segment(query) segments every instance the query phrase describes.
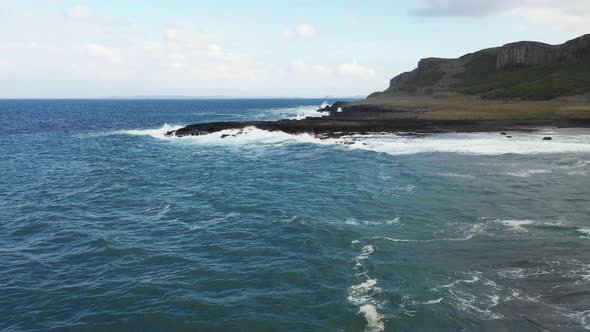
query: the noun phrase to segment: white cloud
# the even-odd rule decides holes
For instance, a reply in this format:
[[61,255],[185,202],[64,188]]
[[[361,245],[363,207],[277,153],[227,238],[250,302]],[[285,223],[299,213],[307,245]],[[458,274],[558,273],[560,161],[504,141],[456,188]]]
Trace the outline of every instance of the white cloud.
[[376,76],[376,72],[374,69],[360,65],[355,61],[352,63],[347,63],[339,65],[338,69],[340,74],[344,76],[361,78],[366,79],[374,78]]
[[295,60],[292,62],[292,66],[296,71],[300,72],[304,72],[307,70],[307,66],[305,62],[304,61],[299,59],[300,60]]
[[315,73],[323,75],[327,75],[332,73],[332,69],[328,67],[321,65],[316,65],[312,66],[312,69]]
[[91,10],[87,7],[80,6],[76,6],[71,8],[66,11],[66,17],[73,19],[84,19],[89,18],[91,14]]
[[573,33],[582,34],[590,32],[590,0],[521,0],[517,1],[509,0],[415,0],[415,7],[409,11],[413,15],[427,17],[472,17],[495,16],[510,16],[518,18],[523,18],[529,23],[543,28]]
[[321,75],[330,75],[333,71],[331,68],[326,66],[317,64],[312,65],[307,63],[303,60],[299,59],[291,62],[292,69],[299,73],[309,73]]
[[317,35],[317,31],[315,27],[311,24],[303,23],[304,24],[300,24],[293,29],[287,29],[283,31],[283,36],[287,38],[295,37],[304,38],[311,38],[316,36]]
[[314,26],[309,24],[300,24],[300,25],[296,27],[296,31],[297,35],[302,36],[300,37],[309,38],[314,37],[316,34],[316,30]]
[[559,31],[580,34],[590,33],[590,1],[562,0],[559,2],[540,0],[529,0],[522,5],[506,11],[504,15],[524,18],[530,23],[534,25]]
[[[308,50],[299,45],[294,49],[281,44],[269,44],[262,41],[257,45],[245,47],[245,40],[236,40],[234,35],[219,35],[219,31],[226,31],[222,25],[206,25],[206,30],[186,28],[180,20],[169,26],[133,24],[135,17],[109,16],[92,6],[86,19],[73,19],[65,15],[68,6],[57,11],[33,12],[16,9],[2,13],[2,23],[12,28],[0,30],[0,97],[92,97],[146,95],[166,95],[294,96],[351,95],[368,93],[380,89],[387,78],[367,80],[351,79],[334,79],[339,70],[333,56],[325,57],[321,54],[305,57]],[[286,60],[269,55],[281,49],[285,53],[300,54]],[[34,4],[34,0],[14,0],[16,4],[25,1]],[[272,52],[258,51],[266,47]],[[85,17],[81,11],[76,16]],[[291,31],[297,30],[294,24]],[[248,51],[237,50],[241,47]]]
[[90,43],[90,44],[85,45],[85,50],[90,56],[95,58],[101,60],[114,64],[118,64],[122,62],[120,51],[114,48],[99,44]]

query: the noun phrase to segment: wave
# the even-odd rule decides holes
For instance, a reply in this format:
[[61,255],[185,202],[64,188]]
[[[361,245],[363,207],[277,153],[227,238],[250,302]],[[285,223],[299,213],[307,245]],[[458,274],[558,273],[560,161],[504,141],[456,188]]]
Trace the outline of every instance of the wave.
[[[375,252],[375,247],[369,244],[362,247],[361,252],[355,259],[356,263],[354,269],[361,272],[358,274],[364,277],[365,281],[356,285],[350,286],[348,289],[348,302],[359,307],[359,313],[362,314],[367,322],[367,326],[366,331],[375,332],[380,332],[385,329],[385,325],[383,321],[383,317],[377,310],[380,305],[374,298],[374,295],[381,292],[381,288],[377,287],[378,280],[376,279],[370,278],[363,264],[363,261],[368,259],[371,254]],[[360,240],[355,240],[350,244],[354,247],[360,243]]]
[[[356,150],[365,150],[396,155],[443,152],[473,155],[532,154],[579,152],[590,152],[590,135],[581,134],[573,135],[565,133],[553,135],[553,141],[542,141],[542,135],[525,133],[508,141],[502,136],[495,133],[470,133],[434,134],[423,137],[411,137],[393,134],[352,135],[339,138],[320,139],[313,135],[307,134],[290,134],[280,131],[267,131],[252,127],[241,129],[231,129],[200,136],[180,137],[166,137],[164,133],[183,127],[174,125],[165,124],[161,127],[153,129],[129,130],[117,131],[118,134],[150,136],[159,139],[172,139],[190,141],[199,144],[237,145],[250,144],[266,144],[270,145],[285,144],[307,144],[330,145]],[[509,175],[525,177],[531,175],[549,173],[549,170],[526,170],[518,172],[509,173]],[[444,176],[457,176],[453,174],[440,174]],[[308,109],[317,112],[316,106]]]
[[579,237],[581,238],[590,239],[590,228],[581,228],[576,231],[581,235]]
[[452,238],[430,239],[423,240],[417,239],[403,239],[380,236],[371,237],[371,239],[380,240],[384,240],[392,242],[406,242],[427,243],[434,242],[455,241],[466,241],[472,239],[475,235],[471,234],[465,237],[461,238]]
[[590,152],[590,135],[579,135],[563,134],[553,135],[553,141],[542,141],[543,136],[535,133],[522,134],[508,141],[496,133],[454,133],[450,134],[435,134],[424,137],[406,137],[392,134],[374,135],[367,135],[354,139],[348,147],[386,153],[394,155],[441,152],[446,152],[475,155],[529,154],[576,152]]
[[499,304],[518,299],[523,299],[524,295],[520,292],[512,288],[500,286],[492,280],[485,277],[482,272],[476,271],[467,273],[463,278],[454,278],[450,283],[441,285],[433,288],[430,290],[443,295],[446,301],[458,309],[486,320],[492,320],[501,319],[505,316],[495,310]]
[[524,232],[528,231],[523,226],[531,225],[535,223],[535,221],[533,220],[498,220],[499,223],[507,227],[513,231]]
[[394,219],[386,220],[382,222],[373,221],[361,220],[361,221],[354,219],[350,218],[345,221],[345,224],[350,225],[355,225],[353,226],[360,225],[366,225],[370,226],[377,225],[395,225],[400,223],[400,217],[395,217]]
[[467,174],[448,173],[440,173],[436,175],[438,175],[443,177],[458,178],[469,179],[473,179],[477,178],[473,175]]
[[281,108],[276,108],[265,110],[258,116],[263,117],[268,117],[268,113],[272,114],[272,117],[278,119],[287,119],[298,120],[303,119],[309,117],[323,117],[329,114],[325,112],[319,112],[319,110],[331,105],[326,100],[320,106],[310,105],[305,105],[293,107]]
[[168,132],[179,129],[185,126],[180,125],[172,125],[165,123],[164,125],[158,128],[144,129],[122,130],[116,131],[112,134],[124,135],[137,136],[148,136],[159,139],[171,139],[171,137],[165,136]]
[[532,175],[549,174],[553,172],[550,170],[536,169],[532,169],[530,170],[525,170],[514,172],[510,172],[504,173],[504,174],[517,177],[529,177]]

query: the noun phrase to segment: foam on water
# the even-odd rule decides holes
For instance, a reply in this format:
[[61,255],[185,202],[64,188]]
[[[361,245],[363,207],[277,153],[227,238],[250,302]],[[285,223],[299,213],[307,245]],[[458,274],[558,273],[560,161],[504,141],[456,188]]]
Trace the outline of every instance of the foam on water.
[[166,136],[166,133],[171,132],[169,131],[177,130],[185,126],[181,125],[172,125],[165,123],[164,125],[158,128],[144,129],[122,130],[117,131],[112,134],[138,136],[149,136],[158,139],[171,139],[171,137]]
[[430,300],[423,303],[423,304],[428,305],[434,304],[438,304],[442,302],[444,298],[442,296],[441,298],[433,300]]
[[440,173],[439,176],[445,177],[456,178],[471,179],[475,179],[475,177],[474,175],[466,174],[448,173]]
[[590,310],[585,310],[587,311],[573,312],[566,314],[566,316],[575,321],[578,321],[581,327],[586,330],[590,330]]
[[273,114],[275,118],[280,119],[292,119],[297,120],[304,119],[308,117],[323,117],[329,114],[326,112],[319,112],[319,110],[331,105],[329,105],[326,100],[322,105],[318,106],[300,106],[287,108],[283,108],[271,109],[262,113],[269,112]]
[[367,321],[367,327],[366,331],[377,332],[383,331],[385,327],[383,322],[382,317],[378,312],[374,305],[367,304],[363,305],[359,308],[359,313],[362,313]]
[[[502,136],[495,133],[469,133],[435,134],[422,137],[410,137],[391,134],[357,135],[338,138],[320,139],[310,134],[289,134],[279,131],[267,131],[252,127],[241,129],[224,130],[206,135],[185,137],[166,137],[165,133],[182,127],[165,124],[161,128],[137,130],[127,130],[116,132],[120,134],[149,136],[160,139],[173,139],[189,141],[199,144],[234,145],[253,144],[314,144],[342,146],[351,149],[366,150],[396,155],[442,152],[479,155],[524,154],[560,153],[571,152],[590,152],[590,134],[581,134],[571,135],[566,132],[554,135],[552,141],[542,141],[543,135],[536,133],[523,133],[508,141]],[[524,178],[532,175],[550,173],[550,170],[536,170],[532,169],[507,174]],[[457,176],[449,173],[440,175],[447,176]]]
[[426,240],[412,239],[403,239],[380,236],[373,237],[370,239],[379,239],[388,241],[393,242],[407,242],[428,243],[432,242],[449,241],[466,241],[472,239],[474,235],[470,234],[465,237],[461,238],[452,238],[430,239]]
[[524,232],[528,231],[522,226],[531,225],[535,223],[535,221],[533,220],[498,220],[498,222],[507,227],[513,231]]
[[550,170],[536,169],[533,169],[529,170],[525,170],[514,172],[510,172],[504,173],[504,174],[517,177],[530,177],[531,175],[548,174],[552,173],[552,171]]
[[[375,247],[370,244],[361,247],[361,252],[355,259],[356,263],[354,267],[360,273],[356,274],[365,278],[365,281],[356,285],[350,286],[348,289],[348,302],[359,307],[359,313],[364,315],[367,325],[366,331],[375,332],[380,332],[384,330],[385,326],[383,321],[383,317],[378,311],[379,302],[376,301],[373,296],[381,292],[381,288],[376,286],[378,282],[377,279],[370,278],[363,264],[364,260],[368,259],[371,254],[375,251]],[[355,240],[351,243],[353,247],[359,244],[360,240]]]
[[579,237],[581,238],[590,239],[590,228],[581,228],[576,231],[581,235]]
[[432,289],[433,291],[447,295],[448,301],[450,303],[458,309],[487,320],[495,320],[505,317],[494,309],[500,304],[517,299],[522,299],[523,295],[517,290],[507,287],[500,286],[492,280],[483,276],[483,272],[475,271],[467,274],[468,278],[457,279],[449,283],[438,286]]
[[583,134],[571,135],[566,133],[553,136],[553,141],[542,141],[543,136],[537,133],[521,134],[508,141],[496,133],[472,133],[464,134],[455,133],[451,134],[436,134],[423,137],[407,137],[389,134],[367,136],[359,139],[348,147],[369,150],[395,155],[440,152],[448,152],[464,154],[483,155],[520,154],[531,154],[577,152],[590,152],[590,134]]
[[383,222],[378,221],[358,220],[351,218],[347,219],[344,224],[351,225],[355,225],[353,226],[360,225],[366,225],[370,226],[379,225],[394,225],[399,224],[400,220],[400,216],[390,220],[381,221]]

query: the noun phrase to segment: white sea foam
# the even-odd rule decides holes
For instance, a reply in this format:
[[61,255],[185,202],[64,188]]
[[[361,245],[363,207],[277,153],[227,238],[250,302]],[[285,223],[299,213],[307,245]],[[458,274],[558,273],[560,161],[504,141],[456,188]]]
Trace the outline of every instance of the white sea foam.
[[386,224],[390,225],[399,224],[400,220],[400,217],[398,217],[394,218],[395,219],[385,221]]
[[[356,270],[362,270],[361,274],[356,274],[366,278],[365,281],[359,284],[348,287],[348,302],[359,307],[359,313],[364,315],[367,322],[367,326],[366,331],[375,332],[379,332],[384,330],[383,316],[377,310],[379,303],[374,299],[374,295],[380,293],[382,289],[376,286],[378,282],[377,279],[370,278],[364,268],[363,261],[369,258],[370,255],[375,251],[375,247],[369,244],[362,247],[361,252],[355,259],[356,262],[355,267]],[[350,243],[354,246],[360,243],[360,240],[355,240]]]
[[326,100],[321,106],[301,106],[286,108],[279,108],[268,110],[278,119],[303,119],[307,117],[323,117],[329,114],[326,112],[319,112],[319,110],[331,105],[329,105]]
[[433,300],[432,300],[422,303],[426,305],[435,304],[441,303],[443,301],[443,297],[441,297],[441,298]]
[[441,173],[437,175],[439,175],[445,177],[458,178],[471,179],[475,179],[475,177],[474,175],[466,174],[448,173]]
[[[522,154],[558,153],[571,152],[590,152],[590,134],[563,134],[553,135],[553,141],[542,141],[542,135],[532,133],[522,134],[509,141],[496,133],[435,134],[424,137],[410,137],[391,134],[357,135],[338,138],[320,139],[312,135],[306,134],[293,135],[278,131],[271,132],[251,127],[240,130],[226,130],[205,135],[178,138],[172,137],[177,140],[188,141],[199,144],[239,145],[248,144],[296,144],[300,143],[330,145],[338,145],[349,149],[366,150],[395,155],[441,152],[479,155]],[[119,131],[120,134],[135,135],[145,135],[161,139],[172,139],[163,135],[169,131],[180,128],[180,126],[173,126],[166,124],[162,127],[154,129],[132,130]],[[527,173],[517,173],[516,176],[527,176]],[[529,175],[536,172],[528,170]]]
[[362,250],[361,254],[358,256],[357,255],[357,259],[361,259],[360,260],[369,258],[369,257],[375,250],[374,246],[372,245],[367,245],[363,247]]
[[378,312],[374,305],[367,304],[363,305],[359,308],[359,313],[363,313],[367,322],[367,327],[366,331],[377,332],[383,331],[385,327],[382,318],[383,318]]
[[530,177],[531,175],[548,174],[552,173],[552,171],[550,170],[536,169],[532,169],[528,170],[524,170],[515,172],[508,172],[503,174],[505,174],[517,177]]
[[535,223],[535,221],[533,220],[498,220],[498,222],[512,230],[513,231],[524,232],[528,231],[523,226],[531,225]]
[[432,242],[449,241],[466,241],[472,239],[474,235],[470,234],[465,237],[461,238],[452,238],[430,239],[425,240],[413,239],[403,239],[380,236],[373,237],[370,239],[379,239],[394,242],[407,242],[428,243]]
[[168,132],[179,129],[183,127],[182,125],[172,125],[165,123],[164,125],[158,128],[144,129],[120,130],[113,133],[120,135],[141,136],[148,136],[159,139],[171,139],[171,137],[165,136]]
[[510,288],[505,288],[500,286],[491,280],[483,277],[482,272],[476,272],[469,273],[470,278],[454,280],[450,283],[438,286],[432,289],[433,291],[445,293],[448,302],[461,310],[478,316],[484,319],[501,319],[503,316],[499,313],[495,312],[493,308],[504,302],[510,301],[521,297],[520,293]]
[[585,310],[587,311],[571,312],[565,315],[575,321],[584,329],[586,330],[590,330],[590,310]]
[[580,238],[590,239],[590,228],[581,228],[576,231],[580,234]]
[[360,139],[347,146],[351,148],[370,150],[396,155],[438,152],[449,152],[465,154],[483,155],[518,154],[530,154],[576,152],[590,152],[590,134],[579,134],[575,135],[565,134],[554,135],[552,141],[542,141],[543,135],[536,133],[522,134],[508,141],[496,133],[474,133],[460,134],[455,133],[451,134],[436,134],[423,137],[407,137],[389,134],[383,135],[374,135]]
[[384,225],[382,224],[388,225],[392,225],[399,224],[401,218],[397,217],[391,220],[379,221],[358,220],[350,218],[346,220],[345,219],[345,224],[350,225],[356,226],[357,225]]

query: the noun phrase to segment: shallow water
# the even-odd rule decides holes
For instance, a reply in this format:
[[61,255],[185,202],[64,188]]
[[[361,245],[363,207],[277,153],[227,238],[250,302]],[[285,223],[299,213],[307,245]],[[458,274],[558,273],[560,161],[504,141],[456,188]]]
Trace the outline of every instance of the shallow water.
[[[162,134],[181,125],[204,121],[293,118],[312,115],[323,100],[59,100],[0,101],[0,264],[0,330],[177,330],[460,331],[540,330],[581,331],[590,329],[590,132],[547,129],[533,134],[512,133],[512,141],[495,133],[434,135],[422,138],[373,135],[321,141],[308,135],[297,136],[247,129],[245,134],[221,139],[219,134],[185,138],[167,138]],[[542,136],[553,136],[554,141],[541,141]]]

